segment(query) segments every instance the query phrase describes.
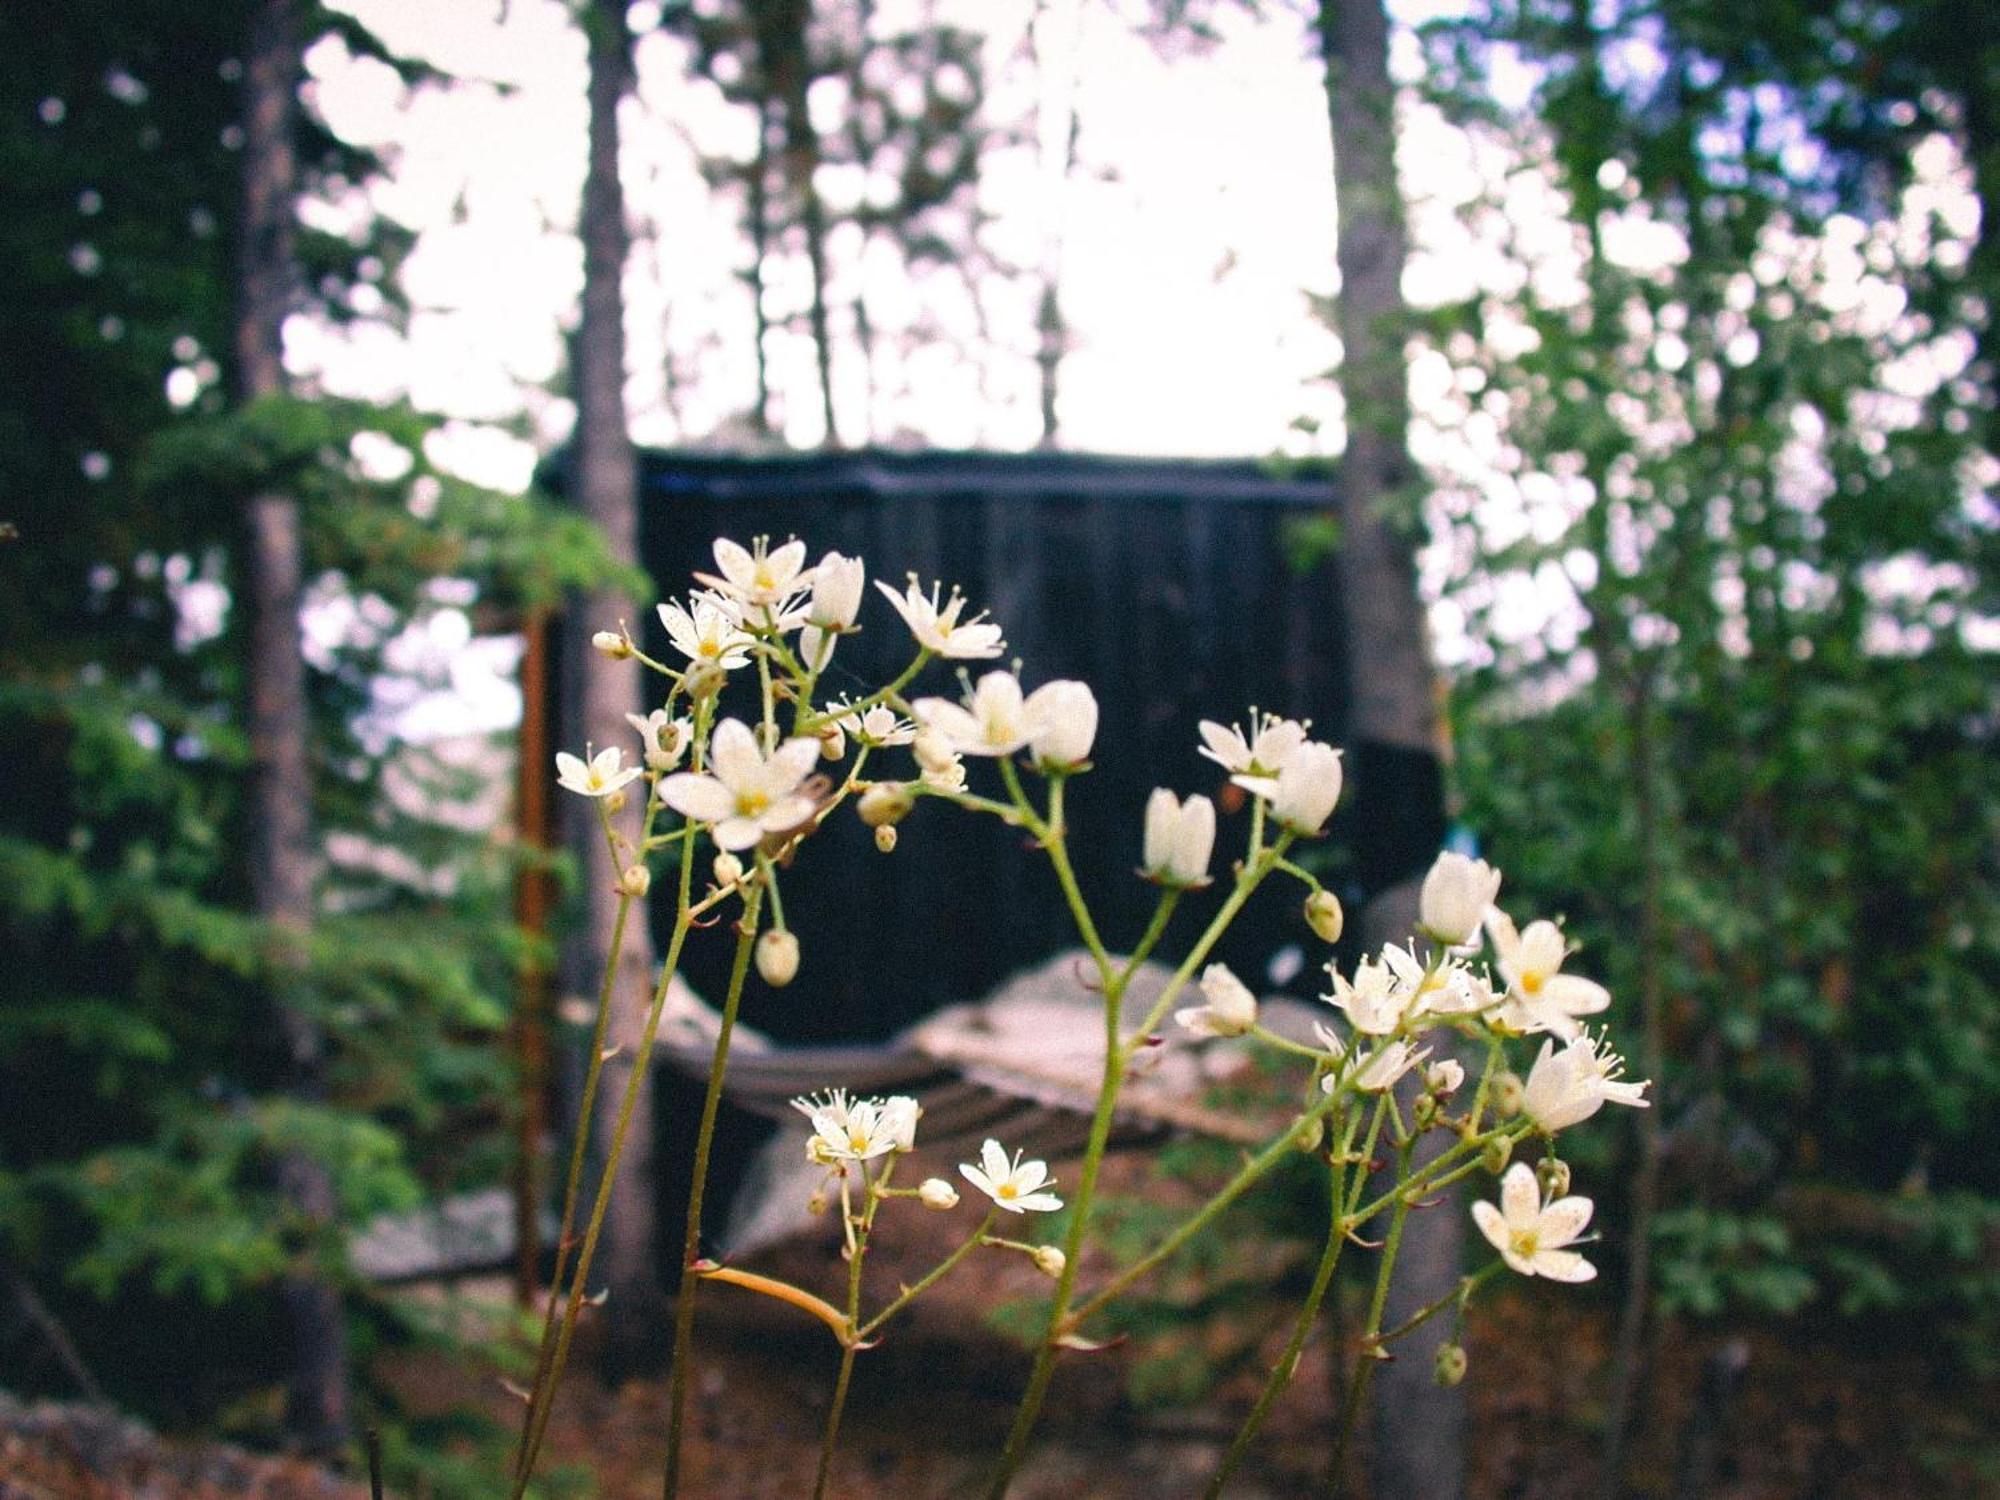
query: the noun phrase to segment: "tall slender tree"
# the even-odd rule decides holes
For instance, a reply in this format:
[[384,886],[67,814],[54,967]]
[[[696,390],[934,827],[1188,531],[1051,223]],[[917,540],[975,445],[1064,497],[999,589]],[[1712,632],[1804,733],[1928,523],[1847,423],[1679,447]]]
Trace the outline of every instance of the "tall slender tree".
[[[1401,286],[1408,245],[1395,162],[1395,91],[1388,69],[1390,22],[1382,0],[1320,0],[1316,13],[1335,159],[1340,286],[1334,314],[1345,352],[1339,378],[1346,409],[1347,445],[1341,468],[1341,531],[1338,561],[1348,619],[1356,778],[1378,808],[1393,799],[1395,817],[1418,838],[1441,823],[1440,726],[1424,610],[1417,592],[1411,545],[1421,514],[1412,509],[1405,346],[1409,321]],[[1447,1333],[1440,1323],[1420,1331],[1380,1373],[1376,1412],[1375,1491],[1384,1500],[1443,1500],[1463,1489],[1464,1402],[1461,1393],[1431,1380],[1432,1355]],[[1445,1294],[1460,1275],[1462,1228],[1458,1213],[1433,1211],[1410,1221],[1385,1314],[1391,1327]],[[1417,870],[1371,898],[1361,916],[1363,941],[1371,949],[1402,938],[1417,927]]]
[[[291,1092],[314,1103],[325,1095],[325,1046],[310,1009],[299,993],[315,914],[306,671],[301,649],[302,539],[298,500],[280,491],[264,491],[250,499],[241,577],[249,621],[248,722],[251,755],[250,886],[255,910],[268,921],[277,948],[270,971]],[[236,361],[239,400],[247,404],[283,396],[282,328],[293,289],[297,183],[295,137],[301,54],[298,0],[262,0],[252,9],[244,61],[243,178]],[[289,1272],[279,1284],[293,1342],[286,1422],[294,1440],[312,1451],[336,1450],[348,1437],[347,1359],[339,1291],[323,1277],[302,1269]],[[277,1166],[284,1201],[309,1227],[324,1228],[338,1214],[332,1181],[323,1163],[296,1149],[280,1156]]]
[[[623,276],[630,246],[620,161],[619,107],[632,89],[632,45],[621,0],[589,0],[582,15],[589,51],[589,146],[580,225],[585,265],[582,314],[571,355],[578,411],[573,490],[583,514],[602,531],[613,560],[629,567],[637,556],[637,467],[623,398],[626,375]],[[660,1353],[665,1295],[657,1270],[653,1158],[654,1115],[650,1074],[643,1083],[608,1217],[601,1263],[617,1314],[607,1321],[606,1367],[615,1377],[644,1367]],[[633,626],[634,599],[619,587],[600,587],[578,597],[565,636],[568,711],[565,744],[631,742],[625,715],[640,709],[637,677],[630,662],[611,660],[590,648],[592,634]],[[574,797],[565,801],[566,842],[575,854],[582,916],[566,952],[571,988],[594,996],[613,946],[619,896],[609,881],[596,805]],[[643,922],[627,922],[612,983],[612,1057],[605,1065],[599,1098],[621,1099],[640,1049],[653,960],[650,938]],[[636,802],[612,817],[615,829],[636,847],[642,811]],[[605,1110],[598,1121],[607,1132],[616,1111]]]

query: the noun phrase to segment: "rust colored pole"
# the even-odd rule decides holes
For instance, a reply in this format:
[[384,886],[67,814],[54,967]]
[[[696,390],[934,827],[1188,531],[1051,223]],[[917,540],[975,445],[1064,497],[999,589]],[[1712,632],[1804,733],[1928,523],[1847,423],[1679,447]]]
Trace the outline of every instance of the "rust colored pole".
[[[531,1307],[539,1290],[541,1181],[540,1156],[545,1129],[549,1061],[548,1010],[550,995],[550,969],[539,951],[530,951],[521,963],[512,1031],[518,1089],[513,1177],[515,1237],[515,1298],[520,1307]],[[519,732],[515,815],[516,835],[526,859],[516,878],[515,917],[524,939],[538,947],[548,938],[550,902],[548,873],[540,866],[552,844],[547,770],[550,764],[548,669],[549,624],[546,610],[530,610],[523,623],[524,648],[518,672],[523,708]]]

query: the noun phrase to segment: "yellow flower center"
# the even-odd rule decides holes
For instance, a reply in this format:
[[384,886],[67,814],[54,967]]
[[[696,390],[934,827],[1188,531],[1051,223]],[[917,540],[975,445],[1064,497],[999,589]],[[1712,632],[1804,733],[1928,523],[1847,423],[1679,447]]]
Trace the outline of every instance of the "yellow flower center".
[[996,1196],[1002,1199],[1011,1200],[1018,1197],[1018,1186],[1010,1181],[1001,1183],[996,1189]]
[[1522,974],[1520,981],[1520,986],[1524,993],[1530,996],[1537,995],[1542,990],[1548,976],[1539,971],[1529,971]]
[[770,797],[760,792],[749,792],[738,795],[737,810],[740,816],[755,817],[765,812],[770,806]]
[[850,1149],[857,1153],[865,1151],[869,1144],[868,1136],[859,1132],[851,1132],[849,1139]]

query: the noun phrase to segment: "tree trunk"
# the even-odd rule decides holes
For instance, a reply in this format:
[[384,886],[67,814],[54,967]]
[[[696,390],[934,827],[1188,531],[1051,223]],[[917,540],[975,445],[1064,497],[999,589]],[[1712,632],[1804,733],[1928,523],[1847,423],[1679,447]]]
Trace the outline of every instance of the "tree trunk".
[[[254,496],[248,507],[242,574],[249,638],[248,703],[252,766],[249,879],[254,907],[276,933],[273,970],[275,1024],[284,1048],[287,1090],[304,1100],[324,1095],[324,1042],[299,996],[314,908],[307,700],[299,621],[302,596],[301,529],[297,502],[284,494]],[[289,304],[293,270],[296,165],[293,135],[301,62],[298,7],[293,0],[263,0],[252,12],[245,59],[243,217],[235,348],[239,397],[246,402],[283,393],[282,326]],[[282,1277],[279,1290],[292,1341],[286,1423],[292,1441],[309,1451],[330,1452],[346,1443],[349,1425],[344,1321],[337,1288],[303,1268]],[[325,1166],[302,1152],[288,1152],[276,1164],[277,1184],[289,1211],[313,1236],[334,1226],[337,1198]]]
[[[631,47],[621,0],[594,0],[583,16],[589,43],[589,154],[580,228],[585,257],[583,309],[573,355],[578,411],[575,492],[583,513],[604,532],[615,561],[631,565],[637,556],[637,469],[624,406],[625,354],[622,278],[630,245],[619,165],[618,107],[631,88]],[[608,1374],[613,1380],[655,1364],[664,1348],[665,1300],[656,1257],[653,1100],[649,1081],[637,1103],[619,1174],[613,1186],[599,1262],[610,1297],[604,1347]],[[633,601],[614,589],[599,589],[579,600],[564,636],[572,722],[564,728],[569,746],[619,744],[635,755],[639,746],[623,715],[642,708],[636,669],[630,662],[610,660],[589,648],[592,633],[636,624]],[[618,897],[594,802],[564,798],[564,833],[575,857],[582,913],[565,967],[576,993],[595,996],[611,950]],[[619,1050],[603,1068],[597,1116],[602,1151],[644,1039],[641,1032],[650,995],[653,955],[647,924],[631,920],[613,977],[610,1044]],[[641,827],[641,799],[635,796],[612,822],[635,847]]]
[[809,326],[813,340],[825,431],[823,446],[837,450],[841,445],[834,414],[831,340],[827,302],[827,215],[814,178],[822,157],[819,138],[809,115],[808,94],[812,80],[810,43],[811,0],[770,0],[754,6],[763,74],[784,116],[783,176],[798,197],[798,213],[810,270]]
[[[1405,938],[1415,923],[1417,883],[1433,849],[1416,847],[1442,825],[1436,690],[1409,540],[1386,512],[1412,477],[1407,450],[1407,377],[1403,350],[1407,313],[1400,286],[1407,246],[1394,161],[1394,90],[1388,72],[1389,21],[1381,0],[1320,0],[1317,14],[1336,167],[1340,288],[1336,318],[1345,353],[1341,377],[1349,436],[1344,460],[1340,565],[1348,625],[1357,795],[1379,800],[1370,822],[1390,818],[1407,846],[1393,865],[1398,882],[1374,896],[1363,913],[1362,932],[1370,945]],[[1449,1331],[1441,1318],[1412,1335],[1378,1374],[1375,1392],[1374,1494],[1381,1500],[1446,1500],[1462,1492],[1465,1409],[1460,1390],[1439,1388],[1431,1378],[1434,1351]],[[1461,1274],[1462,1215],[1449,1203],[1412,1215],[1385,1315],[1391,1326],[1448,1292]]]

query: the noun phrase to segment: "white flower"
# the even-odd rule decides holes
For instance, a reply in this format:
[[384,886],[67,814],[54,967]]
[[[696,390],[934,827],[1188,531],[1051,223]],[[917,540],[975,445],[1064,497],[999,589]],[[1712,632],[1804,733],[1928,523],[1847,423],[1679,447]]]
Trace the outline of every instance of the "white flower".
[[1479,930],[1483,918],[1497,896],[1502,876],[1487,863],[1452,851],[1441,852],[1422,883],[1420,895],[1420,922],[1432,937],[1449,947],[1469,943]]
[[659,605],[657,612],[675,648],[694,662],[729,671],[745,666],[750,658],[743,651],[752,644],[752,638],[740,629],[737,616],[714,596],[697,592],[690,599],[692,611],[672,601]]
[[926,598],[915,576],[911,575],[906,592],[899,594],[879,579],[876,586],[890,601],[922,647],[943,657],[958,659],[989,659],[1001,655],[1005,645],[1000,627],[987,621],[983,612],[962,623],[959,618],[967,602],[955,589],[942,608],[938,602],[940,586],[935,584]]
[[1448,1058],[1430,1065],[1424,1070],[1424,1081],[1427,1092],[1440,1097],[1449,1096],[1462,1087],[1466,1075],[1461,1062]]
[[1030,720],[1043,725],[1031,740],[1032,758],[1038,767],[1072,769],[1087,761],[1098,729],[1099,706],[1087,683],[1059,678],[1038,688],[1027,699],[1023,709]]
[[799,632],[797,647],[798,660],[807,670],[816,674],[824,671],[831,662],[838,639],[838,633],[808,623]]
[[915,1126],[921,1111],[916,1099],[901,1095],[887,1099],[850,1099],[844,1090],[833,1090],[826,1094],[792,1099],[791,1104],[809,1118],[814,1132],[807,1144],[807,1160],[823,1165],[849,1161],[863,1162],[892,1152],[906,1152],[912,1149]]
[[917,730],[913,723],[898,716],[893,709],[879,703],[857,713],[847,704],[837,702],[828,706],[828,712],[839,716],[834,721],[848,734],[868,746],[880,748],[909,744],[916,738]]
[[798,788],[817,762],[820,747],[816,739],[797,738],[786,741],[766,757],[749,727],[737,720],[725,719],[713,732],[709,756],[710,774],[683,772],[667,777],[660,785],[661,800],[691,820],[714,824],[712,837],[722,850],[746,849],[756,844],[767,834],[784,832],[804,822],[813,813],[813,801],[798,794]]
[[1046,1275],[1053,1279],[1060,1279],[1067,1264],[1065,1253],[1059,1247],[1052,1245],[1042,1245],[1031,1251],[1031,1257],[1036,1267]]
[[1577,1241],[1591,1219],[1594,1204],[1587,1197],[1567,1196],[1543,1205],[1533,1169],[1526,1162],[1515,1162],[1502,1178],[1500,1208],[1481,1199],[1470,1209],[1481,1232],[1500,1253],[1507,1265],[1521,1274],[1574,1283],[1593,1280],[1597,1269],[1569,1247]]
[[841,632],[853,627],[862,598],[866,566],[861,559],[845,557],[837,552],[828,552],[813,571],[812,596],[808,622],[825,632]]
[[[1398,1040],[1381,1047],[1362,1062],[1354,1086],[1362,1092],[1381,1092],[1390,1088],[1410,1069],[1423,1063],[1429,1055],[1429,1049],[1416,1050],[1406,1041]],[[1333,1059],[1334,1067],[1321,1081],[1323,1092],[1332,1093],[1361,1050],[1359,1042],[1351,1046],[1323,1024],[1314,1022],[1314,1033]]]
[[1251,1030],[1257,1022],[1258,1001],[1252,992],[1224,964],[1214,963],[1207,966],[1200,979],[1200,987],[1208,1004],[1178,1011],[1175,1018],[1178,1024],[1197,1036],[1206,1037],[1240,1036]]
[[961,1198],[954,1186],[944,1179],[933,1177],[925,1180],[918,1189],[916,1194],[925,1207],[939,1211],[946,1211],[956,1207]]
[[1561,929],[1548,920],[1533,921],[1524,932],[1517,932],[1513,921],[1502,911],[1495,907],[1487,913],[1486,924],[1494,946],[1496,966],[1506,985],[1506,1005],[1497,1017],[1504,1025],[1517,1032],[1548,1031],[1565,1040],[1575,1039],[1583,1029],[1575,1018],[1603,1011],[1611,1003],[1608,991],[1595,981],[1559,972],[1567,953]]
[[1248,734],[1238,726],[1226,726],[1214,721],[1201,721],[1198,727],[1205,744],[1199,753],[1224,767],[1235,776],[1275,779],[1294,750],[1306,740],[1307,725],[1272,715],[1262,715],[1252,709]]
[[928,729],[935,729],[954,753],[983,756],[1005,756],[1020,750],[1048,726],[1040,714],[1046,706],[1032,707],[1013,674],[998,670],[982,675],[964,706],[941,698],[925,698],[914,702],[913,713]]
[[620,790],[643,774],[641,766],[622,768],[622,751],[613,745],[597,752],[587,761],[566,752],[558,752],[555,757],[558,783],[567,790],[593,798],[604,797]]
[[[1290,753],[1269,792],[1272,815],[1283,826],[1305,836],[1317,836],[1337,802],[1342,784],[1342,765],[1340,752],[1322,743],[1308,740]],[[1248,778],[1238,778],[1239,783],[1248,786]]]
[[987,1139],[981,1149],[981,1168],[962,1163],[959,1169],[963,1177],[1002,1209],[1015,1213],[1057,1211],[1063,1206],[1058,1198],[1042,1189],[1055,1186],[1042,1160],[1022,1162],[1020,1153],[1016,1152],[1011,1162],[997,1140]]
[[728,539],[717,538],[712,551],[722,576],[697,575],[724,593],[748,605],[768,607],[777,604],[812,582],[812,572],[804,569],[806,550],[804,542],[795,539],[769,553],[767,537],[755,538],[751,551]]
[[683,758],[692,740],[692,727],[689,718],[675,718],[662,708],[645,715],[627,714],[626,719],[642,738],[644,760],[647,768],[657,771],[672,771]]
[[1373,1036],[1385,1036],[1398,1029],[1413,998],[1411,990],[1401,983],[1388,965],[1363,958],[1357,966],[1351,983],[1329,965],[1335,992],[1322,998],[1343,1012],[1358,1032]]
[[1204,795],[1192,795],[1183,804],[1166,788],[1156,788],[1148,799],[1145,814],[1142,874],[1164,885],[1194,887],[1209,884],[1208,870],[1215,836],[1216,816],[1213,802]]
[[1462,1015],[1481,1010],[1493,1002],[1490,988],[1461,961],[1447,957],[1433,973],[1410,949],[1391,944],[1383,949],[1382,960],[1410,996],[1405,1012],[1409,1017]]
[[1642,1108],[1650,1107],[1643,1094],[1648,1082],[1622,1082],[1623,1059],[1586,1034],[1578,1036],[1559,1052],[1546,1040],[1532,1067],[1523,1090],[1522,1111],[1542,1130],[1552,1133],[1591,1117],[1607,1102]]
[[631,644],[622,632],[599,631],[593,633],[590,639],[592,649],[609,658],[616,660],[629,658],[634,654]]

